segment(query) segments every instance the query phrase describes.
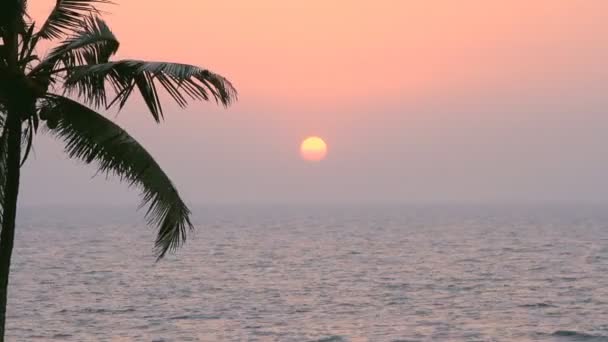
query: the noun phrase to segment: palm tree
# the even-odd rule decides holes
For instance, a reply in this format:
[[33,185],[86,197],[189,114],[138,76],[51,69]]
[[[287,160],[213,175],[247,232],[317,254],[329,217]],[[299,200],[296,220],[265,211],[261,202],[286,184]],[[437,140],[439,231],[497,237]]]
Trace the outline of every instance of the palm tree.
[[[148,206],[147,217],[149,224],[159,226],[154,248],[159,259],[185,242],[187,231],[192,228],[189,210],[168,177],[147,151],[124,130],[96,111],[100,109],[122,108],[135,90],[139,92],[154,120],[158,123],[164,118],[158,90],[159,85],[183,108],[189,100],[213,100],[226,106],[236,99],[236,91],[227,79],[208,70],[185,64],[132,60],[111,60],[120,44],[94,7],[109,0],[58,0],[45,23],[36,25],[27,14],[27,0],[1,0],[0,11],[0,213],[1,223],[0,246],[0,342],[4,340],[7,291],[15,228],[16,206],[19,188],[20,168],[27,159],[35,133],[44,131],[64,142],[67,155],[88,164],[95,163],[102,172],[115,175],[141,190],[143,204]],[[37,44],[46,40],[61,40],[44,58],[36,54]]]

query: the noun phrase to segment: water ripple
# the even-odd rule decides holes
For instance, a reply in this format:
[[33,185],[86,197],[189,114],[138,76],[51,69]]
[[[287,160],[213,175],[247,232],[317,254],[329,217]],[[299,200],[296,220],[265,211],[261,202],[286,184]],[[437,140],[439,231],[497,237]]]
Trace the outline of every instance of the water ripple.
[[156,264],[151,250],[152,232],[141,226],[135,226],[132,216],[87,213],[78,214],[35,212],[25,215],[18,227],[9,298],[8,341],[326,341],[608,341],[608,217],[604,211],[554,210],[505,210],[482,208],[398,208],[287,209],[201,208],[196,223],[200,228],[180,253]]

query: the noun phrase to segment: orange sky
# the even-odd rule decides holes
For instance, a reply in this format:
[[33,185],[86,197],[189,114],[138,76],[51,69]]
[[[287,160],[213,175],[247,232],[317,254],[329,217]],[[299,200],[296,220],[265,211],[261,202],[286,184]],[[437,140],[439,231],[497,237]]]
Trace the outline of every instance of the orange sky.
[[[240,102],[225,111],[208,104],[197,104],[180,113],[174,106],[167,106],[167,121],[161,128],[151,122],[139,100],[131,102],[117,120],[151,150],[192,201],[265,199],[364,198],[396,200],[512,198],[604,198],[608,183],[599,181],[608,171],[608,150],[604,135],[608,128],[608,96],[608,0],[319,0],[297,1],[274,0],[188,1],[117,0],[118,5],[104,7],[110,14],[104,16],[122,43],[119,56],[184,62],[207,67],[230,78],[239,89]],[[331,150],[330,157],[313,170],[298,159],[298,144],[305,135],[322,135]],[[44,167],[56,166],[57,186],[84,176],[71,192],[88,187],[91,171],[76,171],[52,162]],[[54,1],[30,1],[35,18],[39,18]],[[45,183],[30,187],[43,186],[51,193],[54,185]],[[31,179],[40,179],[34,170]]]
[[[127,0],[104,8],[112,14],[105,16],[122,43],[120,54],[125,57],[177,60],[207,66],[230,77],[239,87],[243,99],[249,102],[276,102],[311,106],[341,103],[347,105],[362,101],[412,101],[421,96],[431,96],[438,91],[455,91],[459,88],[485,87],[488,82],[518,83],[538,79],[559,78],[603,62],[608,56],[605,40],[608,35],[604,13],[608,12],[608,2],[601,0],[556,1],[552,0],[522,0],[502,1],[472,0],[451,1],[437,0],[334,0],[286,1],[282,0],[180,1],[171,6],[165,1]],[[41,0],[34,11],[41,14],[44,7]]]
[[[601,0],[566,1],[544,0],[489,1],[485,0],[445,1],[441,0],[409,1],[400,0],[356,1],[325,1],[242,0],[238,1],[184,1],[173,8],[160,1],[150,1],[143,7],[140,1],[123,1],[110,19],[125,44],[122,53],[126,56],[146,55],[152,58],[171,58],[206,64],[229,75],[238,84],[245,99],[303,104],[332,103],[350,103],[372,98],[373,102],[385,100],[410,100],[433,91],[497,81],[518,82],[522,78],[559,77],[563,69],[546,76],[553,64],[568,64],[568,69],[589,67],[589,63],[602,63],[608,56],[605,39],[604,13],[608,11],[608,2]],[[603,45],[603,56],[596,52],[597,44]],[[589,56],[587,49],[593,49],[593,57]],[[138,38],[143,30],[148,36]],[[157,47],[163,45],[162,57]]]

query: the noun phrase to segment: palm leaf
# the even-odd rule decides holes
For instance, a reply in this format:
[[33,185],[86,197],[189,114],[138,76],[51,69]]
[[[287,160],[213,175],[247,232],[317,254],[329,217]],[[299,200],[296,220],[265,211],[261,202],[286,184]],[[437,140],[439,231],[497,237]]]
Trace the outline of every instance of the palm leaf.
[[34,136],[37,132],[38,124],[38,120],[39,120],[37,116],[30,116],[27,121],[27,123],[23,132],[21,142],[22,140],[22,158],[20,163],[20,167],[24,165],[30,155],[30,154],[33,149],[33,144]]
[[60,38],[80,28],[82,20],[82,18],[93,13],[98,13],[98,11],[95,7],[96,4],[101,4],[112,3],[107,0],[56,0],[56,4],[49,16],[36,35],[41,38],[46,39],[55,39]]
[[41,64],[49,64],[59,60],[63,63],[66,68],[72,67],[77,65],[106,63],[117,51],[119,46],[119,42],[107,24],[101,18],[94,16],[90,16],[82,19],[81,26],[74,32],[75,33],[52,50]]
[[66,151],[71,158],[79,159],[87,163],[96,162],[101,172],[118,175],[122,180],[141,188],[143,200],[142,206],[148,205],[147,217],[149,224],[158,225],[159,229],[155,246],[158,258],[162,258],[168,251],[172,251],[179,247],[186,240],[186,230],[193,228],[189,218],[190,212],[168,177],[148,152],[124,130],[97,112],[79,103],[65,97],[54,95],[48,95],[46,104],[42,109],[44,116],[58,120],[56,128],[51,130],[52,134],[64,141],[66,145]]
[[65,86],[68,91],[74,91],[87,102],[94,105],[106,102],[106,94],[101,85],[105,80],[112,85],[117,95],[110,103],[108,107],[118,103],[119,108],[123,107],[135,87],[138,89],[155,120],[159,122],[163,115],[162,108],[156,87],[158,83],[182,108],[188,104],[187,98],[194,100],[208,100],[212,98],[217,102],[226,106],[236,99],[237,93],[231,83],[225,78],[208,70],[191,65],[162,62],[152,62],[137,60],[124,60],[100,64],[79,66],[69,69],[65,81]]
[[[81,65],[107,63],[110,57],[116,53],[119,47],[119,42],[105,22],[97,16],[90,16],[82,19],[82,26],[75,31],[73,35],[66,39],[61,44],[54,48],[44,60],[31,71],[30,75],[34,77],[39,76],[48,77],[60,67],[67,69]],[[103,92],[105,89],[102,82],[95,88]],[[96,105],[105,105],[105,101]]]
[[36,44],[37,40],[34,36],[33,32],[35,27],[33,22],[27,29],[22,36],[21,49],[19,55],[19,59],[21,63],[25,64],[29,63],[32,52]]

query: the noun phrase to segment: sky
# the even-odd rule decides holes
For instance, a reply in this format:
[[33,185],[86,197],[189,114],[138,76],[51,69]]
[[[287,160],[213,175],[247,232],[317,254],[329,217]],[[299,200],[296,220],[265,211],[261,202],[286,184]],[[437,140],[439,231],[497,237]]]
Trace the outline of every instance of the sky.
[[[604,0],[460,0],[333,0],[286,1],[282,0],[182,1],[171,7],[166,1],[116,0],[117,5],[104,7],[105,17],[122,44],[117,58],[177,61],[202,66],[230,78],[239,91],[239,101],[227,110],[212,103],[196,103],[183,110],[166,100],[164,123],[156,124],[136,97],[119,113],[107,113],[149,149],[174,182],[187,202],[196,205],[216,203],[334,203],[519,202],[608,202],[608,3]],[[95,168],[65,158],[60,144],[45,136],[37,137],[34,156],[23,169],[21,205],[119,205],[137,203],[137,192],[112,179],[95,175]],[[324,138],[330,150],[326,159],[318,163],[303,162],[299,154],[299,143],[311,134]],[[40,21],[55,1],[30,1],[33,18]]]

